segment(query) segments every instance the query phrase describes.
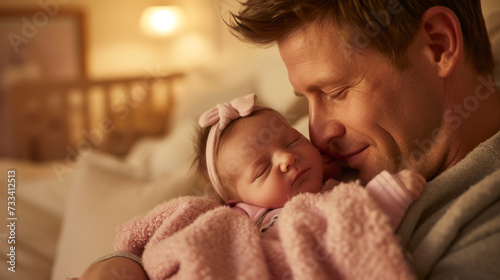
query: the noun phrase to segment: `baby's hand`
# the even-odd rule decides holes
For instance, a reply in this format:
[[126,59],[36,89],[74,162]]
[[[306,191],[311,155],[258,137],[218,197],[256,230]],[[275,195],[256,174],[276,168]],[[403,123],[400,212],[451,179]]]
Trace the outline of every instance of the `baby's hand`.
[[426,183],[425,179],[419,174],[413,171],[409,170],[406,169],[401,171],[396,174],[392,175],[396,180],[400,180],[402,184],[401,185],[406,187],[406,188],[411,195],[414,201],[418,199],[421,196]]
[[375,201],[383,212],[388,215],[390,225],[395,231],[404,216],[406,211],[414,201],[420,198],[426,183],[425,179],[418,173],[408,170],[403,170],[396,174],[391,174],[384,170],[366,185],[366,189],[370,195]]

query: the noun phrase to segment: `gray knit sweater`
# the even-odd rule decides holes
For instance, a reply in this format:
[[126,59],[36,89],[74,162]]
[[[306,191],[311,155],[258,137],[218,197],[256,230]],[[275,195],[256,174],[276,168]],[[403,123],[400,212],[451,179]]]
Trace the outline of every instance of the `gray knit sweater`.
[[455,166],[447,170],[428,183],[421,198],[410,207],[397,232],[401,239],[401,243],[413,256],[413,263],[419,279],[453,280],[472,279],[500,279],[500,131],[477,147]]

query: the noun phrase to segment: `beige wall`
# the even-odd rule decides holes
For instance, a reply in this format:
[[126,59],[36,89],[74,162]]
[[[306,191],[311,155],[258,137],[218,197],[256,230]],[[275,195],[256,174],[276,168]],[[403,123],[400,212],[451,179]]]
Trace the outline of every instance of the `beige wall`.
[[[242,43],[235,39],[229,33],[219,17],[219,10],[226,10],[227,3],[236,3],[234,0],[168,0],[162,1],[148,0],[24,0],[2,0],[0,4],[0,9],[5,10],[11,8],[31,9],[35,11],[43,9],[39,3],[57,3],[61,9],[80,9],[84,11],[86,18],[86,37],[87,73],[90,78],[139,75],[147,73],[148,69],[158,69],[165,71],[181,68],[190,68],[210,65],[219,67],[247,57],[264,54],[279,58],[278,54],[274,49],[265,51]],[[160,4],[171,5],[179,5],[184,9],[188,23],[182,34],[171,38],[151,38],[141,32],[139,28],[139,21],[141,13],[147,6]],[[496,11],[500,11],[500,0],[482,0],[485,17]]]
[[489,15],[495,12],[499,12],[500,10],[500,1],[498,0],[481,0],[483,12],[483,13],[486,19]]
[[[89,78],[97,78],[121,76],[140,75],[145,73],[152,68],[168,71],[180,68],[189,68],[209,65],[216,61],[227,61],[248,52],[254,52],[249,47],[239,42],[229,34],[220,20],[216,10],[213,0],[179,0],[165,1],[143,0],[53,0],[5,0],[0,2],[0,9],[4,10],[13,9],[30,9],[34,12],[42,10],[40,3],[56,3],[60,9],[78,9],[84,12],[86,19],[86,40],[87,70]],[[147,7],[152,5],[180,5],[184,10],[187,23],[182,33],[170,38],[153,38],[141,33],[139,26],[139,22],[142,11]]]

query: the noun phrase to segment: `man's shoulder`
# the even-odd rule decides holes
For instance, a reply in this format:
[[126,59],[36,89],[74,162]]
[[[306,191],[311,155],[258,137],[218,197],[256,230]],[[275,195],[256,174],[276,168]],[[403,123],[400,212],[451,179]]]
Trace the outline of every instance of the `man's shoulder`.
[[459,197],[469,191],[471,187],[486,179],[500,169],[500,131],[498,133],[478,146],[463,159],[451,168],[445,171],[428,183],[421,198],[410,207],[397,233],[402,237],[403,243],[411,248],[416,244],[409,244],[412,238],[414,243],[418,243],[423,236],[454,202]]
[[497,264],[500,259],[500,253],[498,249],[500,245],[500,187],[500,169],[480,181],[457,198],[446,210],[440,218],[432,227],[415,247],[413,251],[414,265],[417,272],[420,276],[425,278],[431,274],[442,273],[442,277],[460,276],[485,275],[486,279],[490,276],[500,276],[500,268]]
[[[432,275],[438,270],[444,272],[442,279],[462,275],[468,271],[474,275],[484,272],[500,276],[500,267],[492,264],[490,260],[500,261],[500,206],[500,134],[498,133],[480,145],[455,166],[441,174],[428,184],[422,198],[409,209],[398,231],[404,247],[414,255],[414,262],[416,269],[421,277]],[[450,274],[449,268],[462,273],[456,274]]]

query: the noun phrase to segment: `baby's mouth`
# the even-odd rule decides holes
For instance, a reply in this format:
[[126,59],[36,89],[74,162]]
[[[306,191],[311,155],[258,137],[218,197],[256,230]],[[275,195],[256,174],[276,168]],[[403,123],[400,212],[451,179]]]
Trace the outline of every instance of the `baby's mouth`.
[[310,168],[306,168],[308,169],[299,170],[295,176],[291,184],[292,188],[295,184],[304,174],[310,170]]

